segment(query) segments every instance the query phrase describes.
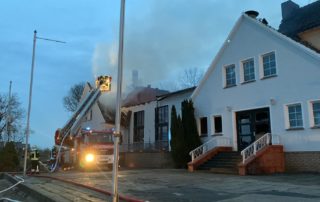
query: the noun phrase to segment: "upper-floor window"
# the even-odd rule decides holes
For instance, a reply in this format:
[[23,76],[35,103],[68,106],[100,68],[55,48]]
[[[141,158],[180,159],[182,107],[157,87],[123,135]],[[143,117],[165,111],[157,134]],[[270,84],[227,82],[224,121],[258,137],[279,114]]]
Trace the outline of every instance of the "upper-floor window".
[[263,77],[268,77],[276,75],[276,65],[275,52],[272,52],[262,55],[263,74]]
[[316,101],[311,103],[312,105],[312,113],[313,123],[313,127],[320,127],[320,101]]
[[244,82],[254,81],[255,79],[254,61],[254,60],[252,57],[251,59],[250,59],[243,61],[242,62],[243,81]]
[[300,128],[304,127],[303,126],[302,108],[300,103],[297,104],[287,105],[289,126],[289,129]]
[[236,84],[236,79],[235,70],[235,66],[234,64],[232,65],[226,66],[225,69],[225,87],[229,87],[237,85]]

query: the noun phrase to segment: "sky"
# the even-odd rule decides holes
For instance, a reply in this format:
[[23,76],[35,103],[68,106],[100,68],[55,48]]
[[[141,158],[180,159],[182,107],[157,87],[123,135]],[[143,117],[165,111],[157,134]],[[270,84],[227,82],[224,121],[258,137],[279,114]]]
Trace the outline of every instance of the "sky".
[[[0,10],[0,93],[8,93],[10,79],[12,83],[12,92],[18,96],[27,115],[32,53],[33,33],[37,29],[38,36],[41,37],[65,41],[65,44],[41,40],[37,40],[30,126],[33,132],[30,136],[30,144],[43,148],[52,147],[54,143],[54,133],[57,128],[61,128],[72,115],[64,109],[62,100],[67,94],[71,86],[80,82],[93,82],[98,75],[111,75],[113,79],[111,96],[116,91],[117,61],[119,26],[120,0],[27,0],[2,0]],[[138,70],[140,79],[142,84],[171,90],[176,84],[177,79],[185,69],[197,67],[205,72],[240,15],[247,10],[258,10],[261,18],[266,18],[271,26],[278,28],[281,18],[281,1],[277,0],[173,0],[126,0],[124,46],[124,92],[131,81],[132,70]],[[304,6],[312,2],[312,0],[294,0],[299,6]],[[26,125],[26,119],[22,122]]]

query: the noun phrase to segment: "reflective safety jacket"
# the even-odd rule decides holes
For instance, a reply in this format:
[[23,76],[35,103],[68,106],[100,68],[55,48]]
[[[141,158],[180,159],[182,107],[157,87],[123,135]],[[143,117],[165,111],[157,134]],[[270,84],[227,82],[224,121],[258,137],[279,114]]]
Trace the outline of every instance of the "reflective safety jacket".
[[31,151],[30,154],[30,160],[33,161],[38,161],[39,159],[39,154],[38,150],[33,150],[35,151]]

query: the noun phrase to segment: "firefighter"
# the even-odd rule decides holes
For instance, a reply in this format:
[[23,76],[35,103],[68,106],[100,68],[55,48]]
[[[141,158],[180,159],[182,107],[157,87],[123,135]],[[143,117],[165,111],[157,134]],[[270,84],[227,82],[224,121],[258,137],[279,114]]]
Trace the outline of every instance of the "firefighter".
[[31,171],[32,175],[34,173],[39,174],[39,152],[36,147],[33,147],[31,150],[30,154],[31,166]]

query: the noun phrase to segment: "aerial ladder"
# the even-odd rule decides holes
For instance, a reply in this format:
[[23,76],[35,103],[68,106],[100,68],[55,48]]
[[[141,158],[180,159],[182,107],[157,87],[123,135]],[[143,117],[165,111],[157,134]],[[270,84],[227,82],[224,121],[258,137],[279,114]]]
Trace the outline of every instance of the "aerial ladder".
[[109,76],[99,76],[96,80],[96,88],[94,88],[90,91],[89,92],[84,99],[80,104],[75,112],[72,116],[61,129],[57,129],[55,133],[55,144],[58,149],[58,151],[56,155],[54,164],[51,169],[52,172],[56,170],[58,162],[60,158],[61,152],[61,148],[64,147],[72,147],[73,145],[72,139],[77,133],[78,130],[79,132],[79,127],[83,118],[88,112],[96,102],[99,98],[102,92],[107,92],[111,90],[111,79],[113,79]]

